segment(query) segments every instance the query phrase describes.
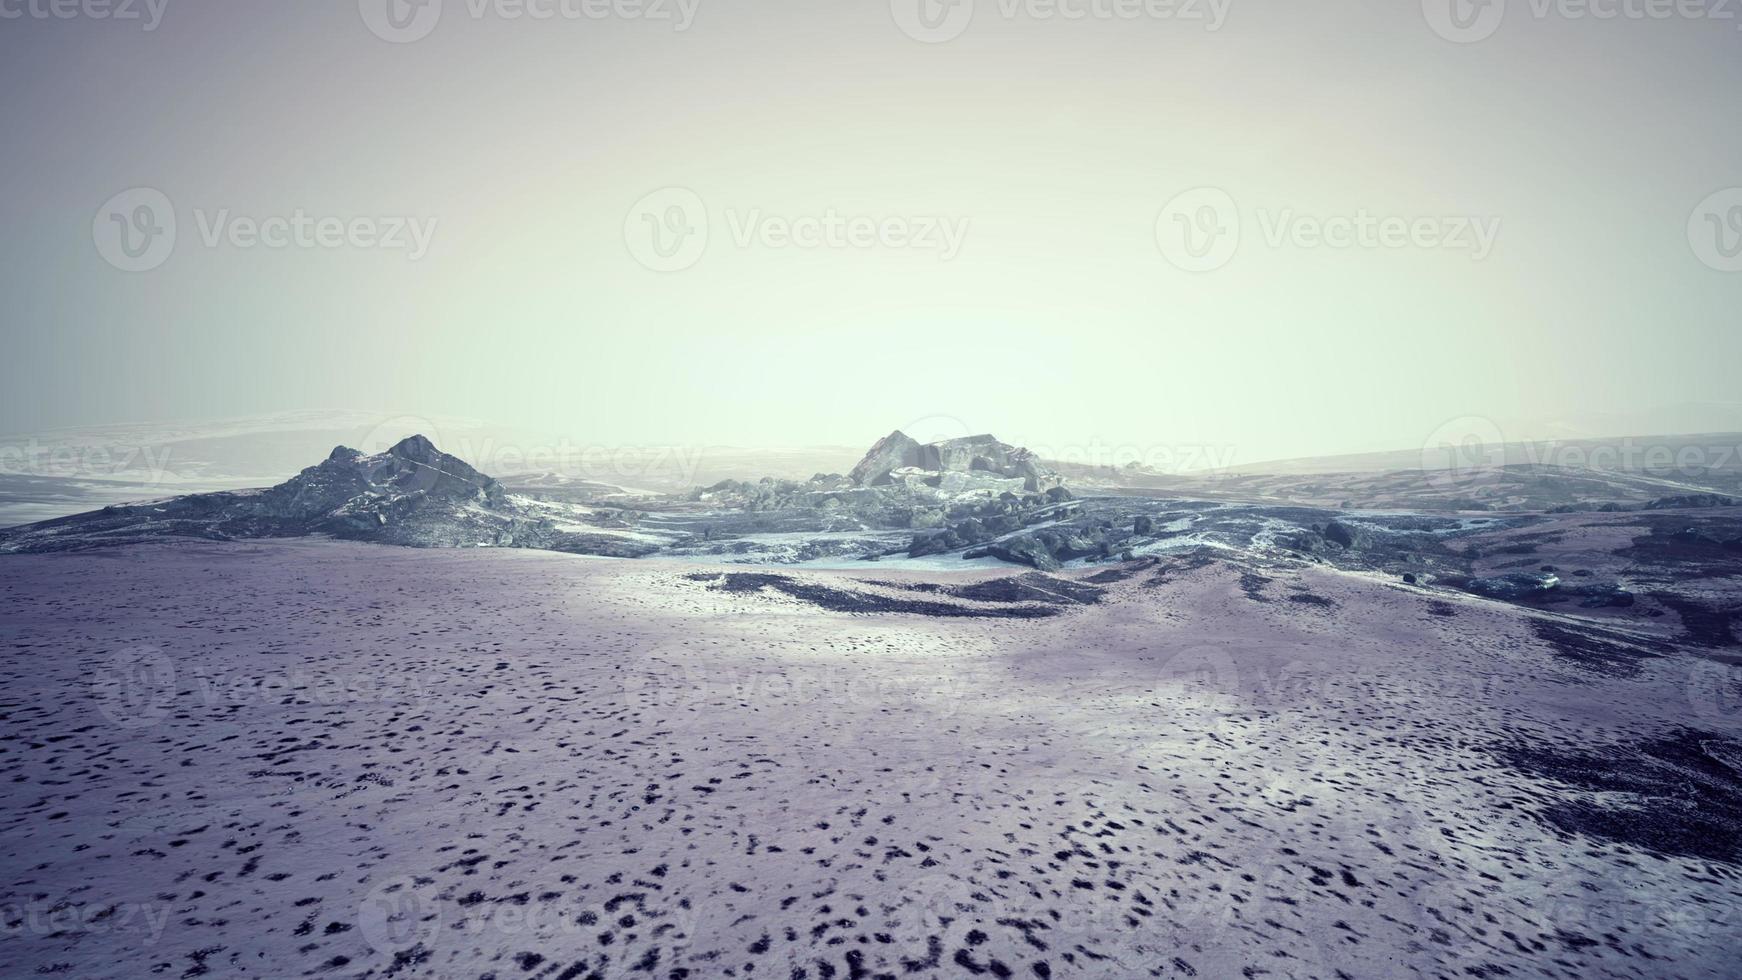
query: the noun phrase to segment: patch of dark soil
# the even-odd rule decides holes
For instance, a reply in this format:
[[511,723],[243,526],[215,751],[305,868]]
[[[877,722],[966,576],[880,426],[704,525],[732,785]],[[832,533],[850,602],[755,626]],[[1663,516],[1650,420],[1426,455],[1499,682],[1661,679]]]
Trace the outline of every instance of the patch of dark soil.
[[1242,572],[1240,580],[1240,588],[1247,598],[1257,602],[1270,602],[1271,600],[1263,594],[1264,587],[1275,580],[1252,572]]
[[943,618],[989,618],[1034,619],[1056,615],[1061,609],[1051,605],[1014,605],[997,608],[970,607],[938,602],[900,599],[833,588],[813,583],[801,582],[784,576],[764,573],[699,573],[686,576],[688,580],[713,582],[712,589],[735,594],[753,594],[769,589],[829,611],[865,614],[903,613]]
[[1163,563],[1142,585],[1146,588],[1157,588],[1171,583],[1176,575],[1201,569],[1215,563],[1217,559],[1212,555],[1202,550]]
[[1099,603],[1106,593],[1102,589],[1068,580],[1055,578],[1036,572],[1019,576],[1001,578],[963,586],[953,586],[936,583],[909,583],[873,580],[864,580],[867,584],[908,591],[942,595],[974,601],[998,603],[1020,603],[1037,602],[1058,605],[1091,605]]
[[1339,605],[1335,601],[1328,598],[1309,593],[1293,593],[1288,597],[1288,601],[1301,604],[1324,608],[1335,608]]
[[1668,592],[1653,592],[1651,598],[1676,612],[1681,618],[1687,642],[1707,648],[1734,647],[1739,644],[1733,627],[1738,618],[1742,618],[1742,609],[1713,608],[1693,599]]
[[957,598],[979,601],[1008,603],[1034,601],[1066,605],[1086,605],[1099,603],[1105,594],[1101,588],[1035,573],[1013,578],[1002,578],[967,586],[947,588],[946,593]]
[[1616,551],[1616,556],[1659,570],[1671,578],[1685,580],[1742,575],[1742,513],[1736,508],[1725,508],[1710,512],[1642,515],[1635,522],[1646,524],[1650,533],[1634,537],[1630,546]]
[[1670,651],[1662,644],[1625,638],[1604,630],[1570,625],[1537,618],[1531,625],[1536,636],[1550,645],[1556,656],[1590,672],[1612,677],[1631,677],[1639,674],[1641,662]]
[[1455,617],[1457,614],[1456,608],[1449,603],[1437,600],[1429,602],[1428,609],[1429,614],[1441,617]]
[[1562,831],[1619,842],[1661,854],[1742,865],[1742,741],[1692,729],[1678,729],[1662,739],[1583,753],[1518,745],[1501,748],[1496,754],[1521,773],[1570,785],[1582,791],[1632,794],[1630,802],[1613,804],[1568,800],[1553,804],[1539,816]]
[[1484,544],[1471,543],[1464,551],[1462,557],[1472,560],[1493,556],[1520,555],[1535,555],[1542,545],[1560,543],[1564,537],[1564,532],[1556,531],[1542,531],[1507,536]]
[[1133,562],[1127,562],[1086,577],[1083,581],[1095,585],[1109,585],[1129,580],[1142,572],[1161,564],[1158,558],[1146,558]]

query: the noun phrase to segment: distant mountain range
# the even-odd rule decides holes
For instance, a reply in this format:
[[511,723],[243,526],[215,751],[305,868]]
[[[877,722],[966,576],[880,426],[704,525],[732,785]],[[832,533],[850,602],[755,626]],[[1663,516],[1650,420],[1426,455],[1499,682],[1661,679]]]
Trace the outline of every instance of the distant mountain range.
[[[664,556],[714,562],[761,564],[875,560],[1014,563],[1046,570],[1203,546],[1246,551],[1283,550],[1374,563],[1382,550],[1360,542],[1397,540],[1347,533],[1347,518],[1374,524],[1376,513],[1424,515],[1412,526],[1457,529],[1471,513],[1521,518],[1554,513],[1693,510],[1731,506],[1742,493],[1742,462],[1660,472],[1644,466],[1622,471],[1547,463],[1511,464],[1504,455],[1464,473],[1416,469],[1357,474],[1237,475],[1208,479],[1048,464],[1030,451],[984,434],[923,443],[895,430],[861,455],[847,474],[821,472],[802,480],[767,476],[663,493],[533,474],[501,481],[417,434],[374,453],[343,446],[281,484],[265,489],[232,489],[123,504],[0,530],[0,553],[66,551],[174,537],[226,540],[315,536],[407,546],[527,548],[616,557]],[[1426,574],[1447,572],[1445,565],[1421,560],[1425,541],[1382,560]]]
[[501,484],[418,435],[404,439],[379,455],[339,446],[322,462],[272,488],[195,494],[142,503],[110,506],[93,512],[0,531],[0,551],[63,551],[168,537],[195,537],[221,540],[322,535],[342,539],[421,547],[497,546],[633,556],[656,549],[624,543],[621,537],[566,531],[545,508],[507,493]]

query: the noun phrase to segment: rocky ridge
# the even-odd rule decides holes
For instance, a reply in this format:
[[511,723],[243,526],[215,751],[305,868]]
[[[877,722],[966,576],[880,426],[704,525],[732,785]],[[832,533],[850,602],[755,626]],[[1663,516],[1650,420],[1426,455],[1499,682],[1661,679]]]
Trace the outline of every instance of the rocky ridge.
[[0,531],[0,553],[78,550],[160,537],[195,537],[222,540],[323,535],[343,539],[419,547],[523,547],[636,557],[657,549],[623,537],[566,530],[535,502],[506,493],[501,484],[417,434],[375,455],[337,446],[325,460],[281,484],[267,489],[201,494],[109,507],[96,512]]

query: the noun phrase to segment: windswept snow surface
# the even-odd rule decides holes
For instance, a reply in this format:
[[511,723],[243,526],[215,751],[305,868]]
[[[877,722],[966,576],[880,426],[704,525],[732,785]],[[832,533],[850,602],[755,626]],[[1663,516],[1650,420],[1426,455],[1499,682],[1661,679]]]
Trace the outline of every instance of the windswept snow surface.
[[[1194,555],[1013,584],[993,572],[740,570],[598,560],[537,551],[423,551],[304,539],[242,543],[166,542],[86,553],[0,558],[0,912],[0,959],[9,975],[81,977],[797,978],[992,977],[1734,977],[1742,914],[1742,854],[1735,826],[1742,705],[1734,661],[1661,648],[1618,671],[1594,669],[1543,636],[1548,614],[1316,568],[1253,571]],[[906,595],[933,614],[837,610]]]

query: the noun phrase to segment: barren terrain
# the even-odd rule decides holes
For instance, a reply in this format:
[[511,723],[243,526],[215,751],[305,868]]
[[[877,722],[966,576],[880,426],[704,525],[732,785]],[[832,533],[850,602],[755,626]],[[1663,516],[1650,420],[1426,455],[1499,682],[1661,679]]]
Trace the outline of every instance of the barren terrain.
[[1674,617],[1625,626],[1638,645],[1597,642],[1568,616],[1301,562],[1260,569],[1193,553],[1062,574],[791,571],[771,574],[494,549],[437,552],[302,539],[225,544],[189,541],[0,560],[4,806],[0,954],[17,974],[89,977],[1062,977],[1731,977],[1742,910],[1742,688],[1727,652],[1674,640]]

